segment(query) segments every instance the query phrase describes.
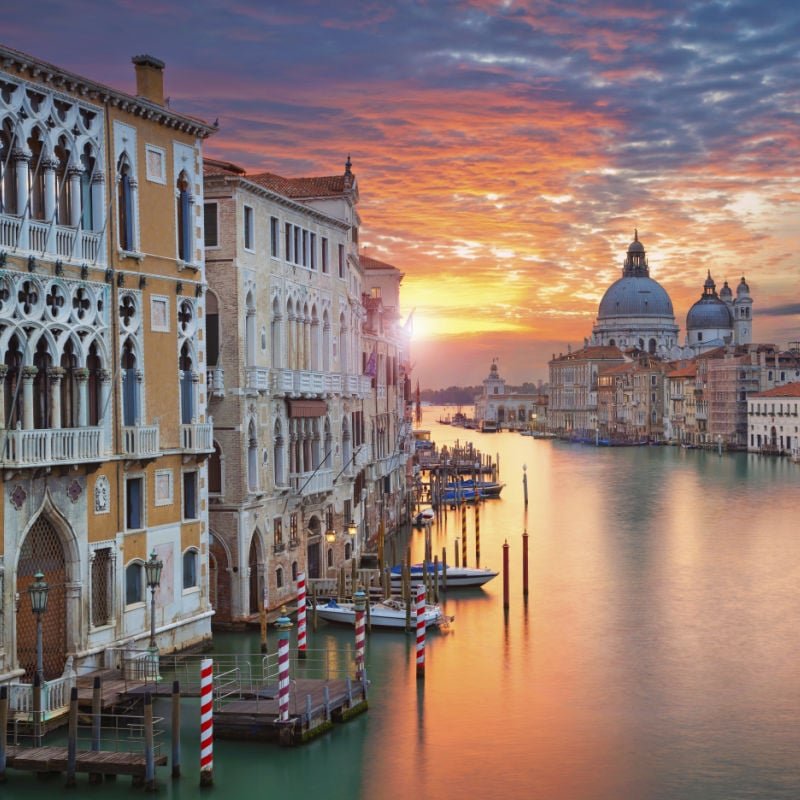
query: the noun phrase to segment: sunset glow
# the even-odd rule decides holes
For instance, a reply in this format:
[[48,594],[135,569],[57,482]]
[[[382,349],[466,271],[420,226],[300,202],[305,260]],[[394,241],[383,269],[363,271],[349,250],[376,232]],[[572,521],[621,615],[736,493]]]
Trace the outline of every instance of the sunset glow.
[[91,7],[92,28],[73,3],[49,3],[45,20],[36,4],[21,5],[4,25],[4,43],[122,89],[133,89],[132,55],[146,51],[166,61],[165,83],[172,109],[219,122],[219,132],[205,143],[207,155],[291,177],[340,173],[350,153],[360,189],[361,243],[372,257],[394,264],[403,272],[401,316],[414,315],[415,375],[423,387],[478,383],[497,355],[501,372],[512,384],[546,377],[546,360],[589,335],[603,291],[618,274],[635,227],[647,249],[652,275],[670,293],[683,338],[686,310],[699,296],[708,269],[719,284],[746,276],[754,297],[754,340],[781,343],[800,338],[798,319],[800,196],[798,161],[800,101],[795,37],[800,15],[796,3],[714,3],[560,2],[352,3],[195,3],[190,8],[118,1]]

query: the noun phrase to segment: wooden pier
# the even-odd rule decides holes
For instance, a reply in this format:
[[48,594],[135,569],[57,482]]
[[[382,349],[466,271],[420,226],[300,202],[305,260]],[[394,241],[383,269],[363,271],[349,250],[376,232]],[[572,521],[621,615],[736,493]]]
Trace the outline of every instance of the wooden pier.
[[[132,752],[77,750],[75,772],[109,776],[121,775],[145,779],[147,765],[145,754]],[[30,747],[8,746],[6,757],[7,768],[40,773],[66,773],[68,769],[68,748],[52,746]],[[154,759],[155,766],[163,766],[167,764],[167,755],[156,755]]]

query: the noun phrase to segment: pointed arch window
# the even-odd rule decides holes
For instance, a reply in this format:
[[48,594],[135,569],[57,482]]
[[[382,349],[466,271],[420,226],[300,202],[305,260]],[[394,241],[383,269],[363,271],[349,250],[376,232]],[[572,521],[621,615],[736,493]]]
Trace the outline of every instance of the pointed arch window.
[[92,184],[95,178],[96,161],[92,153],[91,148],[87,143],[80,158],[82,169],[80,177],[81,211],[81,218],[80,223],[83,230],[93,231],[98,229],[96,211],[94,207],[94,201],[92,189]]
[[209,290],[206,294],[206,358],[208,367],[215,367],[219,365],[219,306],[217,296]]
[[122,386],[123,426],[133,426],[139,424],[141,411],[140,406],[139,377],[139,371],[137,367],[137,358],[132,338],[127,338],[123,345],[121,367],[122,365]]
[[179,377],[180,385],[181,420],[182,424],[192,424],[195,414],[195,392],[192,355],[188,343],[184,343],[180,352],[179,365],[180,373]]
[[180,260],[189,263],[193,261],[191,210],[190,186],[187,174],[183,170],[178,177],[176,188],[176,210],[178,245],[178,256]]
[[247,467],[247,472],[248,490],[252,492],[257,491],[258,487],[258,460],[257,458],[258,446],[255,423],[251,420],[248,427]]
[[124,154],[120,158],[118,165],[118,213],[119,243],[122,250],[129,251],[135,250],[134,239],[133,194],[133,178],[130,164]]
[[15,137],[10,120],[5,120],[0,128],[0,213],[16,215],[18,212],[16,162],[12,155],[15,143]]
[[256,362],[256,312],[255,301],[252,292],[248,292],[246,299],[245,338],[245,346],[246,364],[249,366],[255,366]]
[[280,421],[276,421],[274,429],[274,434],[273,438],[274,444],[273,461],[274,479],[276,487],[281,487],[286,485],[285,474],[285,445]]
[[32,219],[43,220],[45,216],[45,178],[43,165],[44,159],[44,149],[41,132],[38,127],[33,129],[31,136],[28,140],[28,147],[31,154],[31,160],[28,175],[28,214]]

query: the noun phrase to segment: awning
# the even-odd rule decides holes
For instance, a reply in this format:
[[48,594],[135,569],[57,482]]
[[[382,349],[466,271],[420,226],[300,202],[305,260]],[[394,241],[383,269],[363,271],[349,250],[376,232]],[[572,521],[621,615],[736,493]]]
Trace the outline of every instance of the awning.
[[327,406],[325,400],[311,400],[306,399],[302,400],[288,400],[290,418],[298,418],[319,417],[324,416],[327,412]]

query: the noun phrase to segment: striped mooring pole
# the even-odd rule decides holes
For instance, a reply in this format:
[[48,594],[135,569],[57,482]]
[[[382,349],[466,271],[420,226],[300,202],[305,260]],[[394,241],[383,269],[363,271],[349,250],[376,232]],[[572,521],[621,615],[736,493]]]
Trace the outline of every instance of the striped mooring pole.
[[480,504],[476,497],[475,506],[475,547],[476,567],[480,568]]
[[306,626],[306,591],[305,574],[301,571],[297,577],[297,640],[298,658],[303,659],[307,658]]
[[416,672],[418,677],[424,677],[425,667],[425,613],[426,607],[424,586],[418,584],[415,589],[416,595]]
[[360,589],[354,593],[355,619],[355,656],[356,678],[358,681],[362,681],[364,676],[365,662],[365,621],[366,595],[364,591]]
[[209,787],[213,785],[213,659],[202,659],[200,669],[201,698],[200,703],[200,787]]
[[466,505],[462,505],[462,535],[461,539],[462,551],[462,566],[467,567],[467,510]]
[[290,687],[289,664],[289,634],[292,624],[288,616],[282,616],[276,621],[275,626],[278,630],[279,641],[278,652],[278,666],[279,680],[278,684],[279,694],[279,713],[278,720],[283,723],[289,720],[289,699]]

